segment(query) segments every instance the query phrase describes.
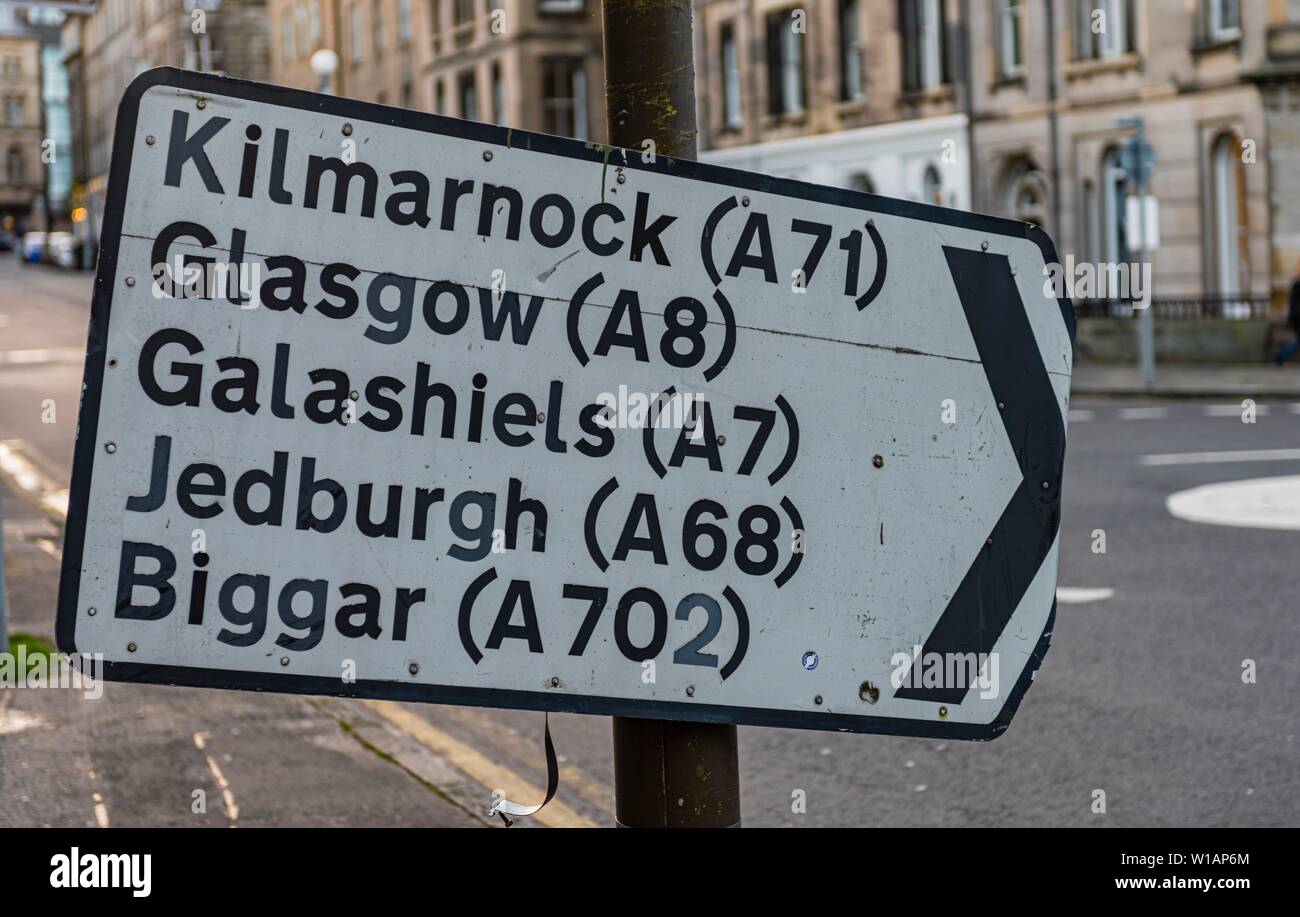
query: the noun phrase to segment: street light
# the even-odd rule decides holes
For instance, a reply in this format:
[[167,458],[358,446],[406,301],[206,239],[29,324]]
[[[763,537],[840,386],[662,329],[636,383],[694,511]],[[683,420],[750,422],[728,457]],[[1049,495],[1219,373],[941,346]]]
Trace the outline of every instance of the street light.
[[319,79],[319,91],[326,94],[333,94],[333,76],[338,69],[339,61],[337,53],[331,49],[325,48],[313,53],[310,59],[310,67],[312,71]]

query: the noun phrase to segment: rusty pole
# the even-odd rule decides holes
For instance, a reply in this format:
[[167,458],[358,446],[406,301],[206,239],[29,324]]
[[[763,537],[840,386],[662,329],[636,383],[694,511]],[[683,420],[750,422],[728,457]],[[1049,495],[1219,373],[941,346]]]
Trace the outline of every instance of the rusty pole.
[[[655,156],[695,159],[697,147],[691,0],[603,0],[606,109],[610,143],[642,155],[645,140],[653,140]],[[741,820],[736,726],[617,717],[613,718],[616,820],[623,827],[738,827]]]

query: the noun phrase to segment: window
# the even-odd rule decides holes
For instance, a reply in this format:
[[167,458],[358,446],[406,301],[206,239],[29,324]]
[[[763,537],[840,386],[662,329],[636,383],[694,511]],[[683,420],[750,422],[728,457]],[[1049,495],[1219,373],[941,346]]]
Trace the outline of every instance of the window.
[[282,15],[281,22],[282,53],[285,61],[292,61],[296,59],[295,37],[291,10],[285,10]]
[[21,148],[16,146],[10,148],[6,155],[6,172],[9,182],[16,185],[20,185],[26,182],[25,167],[25,160]]
[[294,14],[295,18],[294,29],[295,40],[298,45],[298,54],[303,55],[314,49],[314,45],[308,46],[312,39],[309,33],[307,9],[304,5],[295,6]]
[[901,32],[903,47],[904,88],[910,92],[934,88],[948,82],[946,25],[944,3],[940,0],[899,0]]
[[867,193],[875,194],[875,185],[869,175],[863,172],[859,172],[849,176],[846,185],[851,190]]
[[927,166],[924,172],[922,186],[922,202],[942,206],[945,202],[942,187],[942,182],[938,171],[933,164]]
[[469,120],[478,120],[476,76],[474,70],[469,70],[462,73],[458,79],[457,91],[460,117]]
[[383,30],[383,19],[381,5],[381,0],[372,0],[370,14],[373,48],[377,60],[385,48],[385,38]]
[[998,49],[999,71],[1002,76],[1016,76],[1023,72],[1024,64],[1023,45],[1022,45],[1024,6],[1023,0],[999,0],[998,21]]
[[410,42],[412,31],[412,0],[398,0],[398,40],[401,45],[405,45]]
[[582,59],[559,58],[544,61],[542,113],[543,117],[543,131],[584,140],[587,136],[586,77]]
[[349,35],[350,59],[354,64],[360,62],[363,58],[363,38],[362,15],[360,3],[356,2],[352,4],[349,10]]
[[500,63],[494,63],[491,70],[493,115],[494,123],[498,125],[504,126],[507,120],[505,111],[504,88]]
[[1120,151],[1118,147],[1110,147],[1103,156],[1101,171],[1101,255],[1104,262],[1112,266],[1128,262],[1128,248],[1125,223],[1127,174],[1120,164]]
[[722,102],[723,124],[729,128],[738,128],[742,125],[740,73],[738,63],[734,24],[729,22],[722,25],[719,32],[720,50],[720,69],[723,85]]
[[840,85],[839,89],[841,101],[851,101],[860,99],[863,94],[862,63],[862,50],[860,34],[859,0],[839,0],[839,47]]
[[1250,310],[1243,304],[1230,301],[1248,288],[1247,232],[1245,182],[1241,142],[1234,134],[1223,134],[1211,146],[1211,195],[1212,219],[1211,231],[1213,248],[1211,261],[1213,289],[1209,292],[1225,297],[1224,317],[1238,317],[1238,309],[1244,307],[1246,314]]
[[804,107],[803,34],[794,30],[793,10],[785,10],[768,15],[766,22],[768,89],[768,112],[773,115],[789,115],[801,112]]
[[309,10],[309,28],[308,32],[310,45],[313,50],[321,47],[321,5],[320,0],[311,0]]
[[1136,17],[1137,3],[1133,0],[1075,0],[1075,55],[1077,59],[1111,59],[1136,51]]
[[434,112],[440,114],[446,114],[446,109],[445,90],[443,81],[435,77],[434,82]]
[[1240,0],[1202,0],[1201,5],[1205,40],[1210,43],[1216,43],[1230,41],[1240,37]]
[[22,97],[10,97],[5,99],[4,106],[4,122],[6,127],[22,127],[24,123],[24,105]]
[[453,26],[459,26],[471,22],[474,17],[474,0],[452,0],[453,14]]
[[428,5],[430,29],[430,34],[434,37],[434,41],[433,45],[436,53],[437,47],[436,37],[441,29],[441,6],[442,0],[428,0]]

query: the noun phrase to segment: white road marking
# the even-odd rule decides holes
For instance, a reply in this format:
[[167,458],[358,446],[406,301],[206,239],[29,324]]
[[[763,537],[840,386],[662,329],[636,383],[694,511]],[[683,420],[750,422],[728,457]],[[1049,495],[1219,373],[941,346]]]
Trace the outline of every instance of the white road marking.
[[1288,448],[1284,449],[1244,450],[1143,455],[1139,459],[1140,464],[1146,466],[1161,466],[1269,461],[1290,461],[1300,459],[1300,449]]
[[46,721],[38,715],[21,711],[11,710],[0,708],[0,736],[14,734],[46,725]]
[[1300,474],[1224,482],[1197,487],[1172,494],[1166,501],[1167,510],[1176,518],[1198,523],[1275,530],[1300,530]]
[[[1240,417],[1245,409],[1239,404],[1205,405],[1204,412],[1206,416],[1215,417]],[[1268,404],[1257,404],[1254,409],[1256,416],[1267,416],[1272,412]]]
[[110,827],[109,817],[107,808],[100,793],[93,792],[92,797],[95,819],[99,828],[106,828]]
[[1169,408],[1161,406],[1150,406],[1146,407],[1132,407],[1120,409],[1118,416],[1122,420],[1140,420],[1163,419],[1169,417]]
[[1081,604],[1101,601],[1111,598],[1114,594],[1114,589],[1103,587],[1058,587],[1056,594],[1058,603],[1073,604]]
[[1092,421],[1095,417],[1095,412],[1087,409],[1070,409],[1067,415],[1068,421],[1072,423]]
[[192,735],[196,746],[204,755],[210,771],[220,789],[226,814],[230,822],[229,827],[235,827],[239,814],[239,809],[236,803],[228,781],[217,763],[212,756],[206,753],[206,743],[207,733],[197,732]]
[[40,470],[38,466],[27,454],[31,449],[21,440],[7,440],[0,443],[0,472],[11,478],[19,489],[37,499],[42,508],[62,519],[67,517],[68,491]]
[[1137,420],[1160,419],[1168,417],[1168,408],[1164,407],[1132,407],[1120,409],[1119,416],[1121,420]]

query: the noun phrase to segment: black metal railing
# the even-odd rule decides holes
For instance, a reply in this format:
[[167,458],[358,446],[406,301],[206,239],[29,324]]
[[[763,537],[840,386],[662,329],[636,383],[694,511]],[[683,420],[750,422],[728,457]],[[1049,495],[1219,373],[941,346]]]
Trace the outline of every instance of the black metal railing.
[[[1268,295],[1209,295],[1192,297],[1152,297],[1149,307],[1154,318],[1180,320],[1228,319],[1235,320],[1268,319],[1271,299]],[[1130,299],[1091,299],[1073,301],[1078,318],[1130,318],[1140,313]]]

